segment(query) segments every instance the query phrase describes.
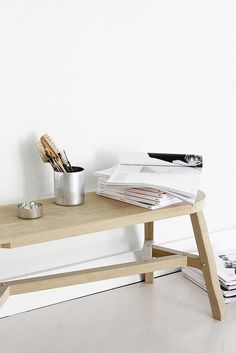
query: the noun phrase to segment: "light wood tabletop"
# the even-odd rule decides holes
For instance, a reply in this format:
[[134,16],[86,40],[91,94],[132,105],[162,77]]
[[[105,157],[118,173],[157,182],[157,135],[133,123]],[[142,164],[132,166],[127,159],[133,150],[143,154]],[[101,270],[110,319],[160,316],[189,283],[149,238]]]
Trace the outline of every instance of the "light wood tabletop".
[[31,220],[25,220],[17,217],[17,205],[12,205],[0,206],[0,243],[3,247],[10,248],[49,241],[69,237],[97,232],[116,228],[129,226],[188,214],[194,213],[203,208],[205,199],[205,194],[199,190],[197,200],[193,206],[184,202],[155,210],[150,210],[100,196],[93,192],[87,193],[85,203],[78,206],[59,206],[55,204],[53,199],[45,199],[40,201],[43,203],[43,217]]

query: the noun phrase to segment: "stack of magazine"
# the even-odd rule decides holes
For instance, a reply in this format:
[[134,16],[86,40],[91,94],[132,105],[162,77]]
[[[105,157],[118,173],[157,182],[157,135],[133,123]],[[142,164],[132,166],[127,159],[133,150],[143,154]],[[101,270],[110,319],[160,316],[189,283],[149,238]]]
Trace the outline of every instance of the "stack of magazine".
[[[216,264],[218,277],[225,303],[236,302],[236,250],[230,250],[232,251],[223,252],[215,255]],[[182,271],[185,277],[203,289],[207,290],[202,270],[190,267],[183,267]]]
[[202,168],[202,156],[196,155],[172,154],[148,153],[128,153],[120,155],[119,164],[107,169],[95,172],[98,177],[98,181],[97,194],[103,196],[118,200],[138,206],[147,208],[151,210],[182,202],[194,203],[197,195],[200,179],[200,175]]

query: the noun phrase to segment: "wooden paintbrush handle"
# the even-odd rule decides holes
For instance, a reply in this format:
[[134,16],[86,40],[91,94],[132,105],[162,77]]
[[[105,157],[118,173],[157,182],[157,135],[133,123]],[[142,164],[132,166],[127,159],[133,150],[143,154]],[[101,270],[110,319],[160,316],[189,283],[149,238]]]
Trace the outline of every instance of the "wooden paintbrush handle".
[[55,158],[55,159],[57,163],[65,174],[66,173],[68,172],[66,171],[60,158],[61,157],[59,157]]

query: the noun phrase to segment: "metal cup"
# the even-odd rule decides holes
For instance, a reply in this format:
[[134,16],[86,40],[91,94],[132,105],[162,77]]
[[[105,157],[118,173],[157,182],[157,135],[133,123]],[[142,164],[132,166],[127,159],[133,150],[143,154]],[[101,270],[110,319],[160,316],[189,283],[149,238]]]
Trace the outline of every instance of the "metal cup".
[[84,203],[85,194],[84,173],[84,169],[80,167],[73,166],[73,172],[68,172],[66,173],[54,171],[54,189],[55,203],[58,205],[68,206],[77,205]]

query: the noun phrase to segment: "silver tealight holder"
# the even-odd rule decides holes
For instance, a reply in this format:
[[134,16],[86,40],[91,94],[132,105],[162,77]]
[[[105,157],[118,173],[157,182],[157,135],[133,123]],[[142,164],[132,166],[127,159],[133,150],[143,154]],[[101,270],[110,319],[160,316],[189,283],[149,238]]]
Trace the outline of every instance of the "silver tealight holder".
[[24,219],[36,219],[41,217],[42,215],[42,203],[41,203],[34,201],[26,201],[28,202],[23,202],[17,205],[18,217]]
[[78,205],[84,203],[85,195],[84,169],[80,167],[73,166],[72,169],[74,171],[66,172],[60,172],[54,171],[54,192],[55,202],[57,205],[68,206]]

